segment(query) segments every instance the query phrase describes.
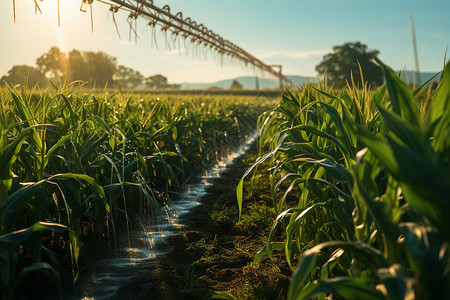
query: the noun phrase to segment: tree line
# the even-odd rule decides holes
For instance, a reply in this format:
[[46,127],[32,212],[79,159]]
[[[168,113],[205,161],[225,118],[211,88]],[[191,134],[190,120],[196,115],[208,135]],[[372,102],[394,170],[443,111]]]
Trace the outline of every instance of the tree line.
[[81,51],[75,49],[67,53],[62,52],[58,47],[51,47],[49,51],[37,58],[35,67],[26,65],[17,65],[12,67],[7,74],[0,78],[0,84],[8,83],[13,85],[27,82],[30,87],[38,84],[42,89],[51,85],[50,81],[56,83],[70,83],[78,81],[86,88],[98,87],[102,88],[106,86],[115,88],[119,87],[129,89],[143,88],[156,89],[176,89],[181,86],[177,84],[169,84],[167,78],[160,74],[145,77],[138,71],[123,65],[118,65],[117,59],[103,52]]
[[[139,88],[160,89],[178,89],[181,85],[169,84],[167,78],[161,74],[145,77],[138,71],[128,67],[117,64],[117,59],[103,52],[80,51],[75,49],[67,53],[61,52],[58,47],[52,47],[48,52],[41,55],[36,61],[36,67],[21,65],[15,66],[4,76],[0,80],[0,84],[6,82],[12,84],[23,83],[27,77],[29,87],[39,82],[40,87],[46,87],[50,85],[50,80],[56,83],[63,82],[71,83],[77,81],[82,82],[85,87],[105,87],[133,89]],[[360,42],[347,42],[342,45],[334,46],[333,51],[325,55],[322,60],[316,67],[318,74],[326,76],[328,83],[337,88],[341,88],[352,81],[362,87],[363,81],[374,87],[383,84],[383,76],[381,68],[375,63],[374,58],[379,55],[379,51],[370,49],[364,44]],[[235,80],[230,89],[240,89],[244,88]]]

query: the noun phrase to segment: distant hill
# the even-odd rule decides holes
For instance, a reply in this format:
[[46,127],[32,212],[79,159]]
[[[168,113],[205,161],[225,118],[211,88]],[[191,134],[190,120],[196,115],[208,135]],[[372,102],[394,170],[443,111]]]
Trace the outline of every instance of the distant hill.
[[[237,80],[245,89],[256,89],[256,76],[244,76],[210,83],[181,83],[180,89],[208,89],[213,87],[227,89],[231,86],[233,80]],[[279,87],[279,80],[274,78],[264,78],[258,77],[259,87],[261,89],[273,89]],[[317,78],[313,77],[308,77],[296,75],[287,75],[288,78],[290,78],[295,86],[303,85],[307,82],[317,82]],[[411,70],[407,72],[402,72],[401,76],[404,81],[408,83],[413,83],[413,77],[417,81]],[[420,75],[421,82],[426,81],[437,73],[427,72],[421,72]],[[435,77],[434,81],[437,82],[439,81],[440,75]],[[396,71],[397,74],[401,72]]]
[[[211,83],[181,83],[181,89],[206,89],[214,87],[220,88],[227,89],[232,85],[233,80],[237,80],[245,89],[256,89],[256,76],[244,76],[231,79],[223,80]],[[279,87],[279,80],[274,78],[275,79],[264,78],[258,77],[259,89],[271,89]],[[304,85],[307,81],[311,82],[315,82],[318,80],[315,78],[311,78],[303,76],[290,76],[286,76],[291,79],[294,85]]]

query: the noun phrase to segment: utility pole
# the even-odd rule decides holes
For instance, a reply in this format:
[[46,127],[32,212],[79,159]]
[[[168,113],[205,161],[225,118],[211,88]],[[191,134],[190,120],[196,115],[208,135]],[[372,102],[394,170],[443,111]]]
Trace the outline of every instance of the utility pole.
[[416,71],[416,75],[414,81],[414,85],[420,85],[421,83],[420,72],[418,56],[417,49],[416,37],[415,30],[414,22],[413,18],[412,13],[410,13],[411,27],[412,36],[413,50],[415,62]]

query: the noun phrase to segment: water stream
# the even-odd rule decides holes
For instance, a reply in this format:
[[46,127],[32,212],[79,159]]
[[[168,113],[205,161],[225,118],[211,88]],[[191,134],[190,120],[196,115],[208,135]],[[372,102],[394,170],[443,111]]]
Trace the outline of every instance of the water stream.
[[90,269],[95,271],[87,272],[91,275],[85,275],[80,278],[75,291],[72,296],[67,298],[87,300],[94,299],[107,299],[115,295],[121,286],[133,277],[141,264],[150,264],[157,257],[165,252],[165,242],[168,236],[177,234],[182,226],[183,217],[200,204],[201,199],[207,192],[207,188],[212,185],[214,180],[220,177],[222,172],[226,170],[236,158],[242,156],[249,148],[257,136],[253,135],[237,149],[204,173],[198,182],[185,185],[183,190],[179,194],[170,204],[164,207],[156,218],[155,224],[143,230],[130,233],[129,241],[127,247],[118,249],[114,258],[99,259],[90,263]]

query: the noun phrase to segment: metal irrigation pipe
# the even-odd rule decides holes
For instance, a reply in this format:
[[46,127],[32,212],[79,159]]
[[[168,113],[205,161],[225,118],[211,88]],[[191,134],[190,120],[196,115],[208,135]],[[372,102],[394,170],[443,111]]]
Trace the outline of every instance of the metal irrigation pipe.
[[[238,46],[215,33],[202,24],[198,24],[189,17],[183,19],[182,12],[177,12],[175,15],[170,12],[170,6],[166,5],[161,8],[153,4],[153,0],[96,0],[96,1],[110,6],[110,10],[113,15],[113,20],[117,31],[119,33],[114,15],[120,10],[128,10],[130,13],[128,18],[136,20],[140,15],[151,19],[147,24],[154,27],[159,23],[161,30],[166,32],[169,30],[177,37],[182,32],[184,40],[191,36],[190,43],[204,44],[217,52],[221,55],[228,55],[247,64],[250,64],[259,69],[278,77],[280,81],[291,82],[291,80],[281,74],[281,67],[278,72],[273,69],[271,65],[267,65]],[[95,0],[81,0],[81,5],[80,10],[86,12],[88,4],[90,6],[91,22],[91,27],[93,31],[93,18],[92,5]],[[42,13],[36,0],[34,0],[35,5],[35,9]],[[132,24],[129,19],[130,29],[137,35],[136,31],[132,28]],[[13,2],[14,22],[15,20],[15,0]],[[59,4],[58,0],[58,23],[60,23]],[[163,17],[164,15],[168,20]]]
[[247,64],[251,64],[257,68],[271,74],[280,79],[280,81],[290,82],[290,80],[279,72],[273,69],[272,66],[266,64],[230,41],[224,39],[219,35],[215,33],[202,24],[198,24],[189,17],[183,19],[181,11],[175,14],[171,13],[169,5],[165,5],[163,9],[153,4],[153,0],[96,0],[99,2],[111,5],[111,11],[114,13],[121,9],[125,8],[131,11],[129,16],[135,19],[140,16],[150,18],[148,25],[154,27],[158,22],[161,26],[161,30],[165,31],[169,30],[177,36],[182,32],[185,39],[191,36],[191,42],[203,43],[221,54],[226,54]]

